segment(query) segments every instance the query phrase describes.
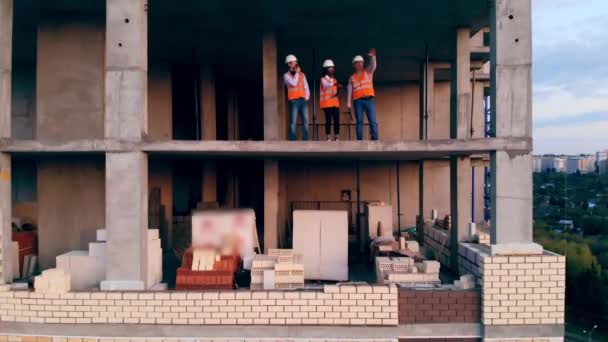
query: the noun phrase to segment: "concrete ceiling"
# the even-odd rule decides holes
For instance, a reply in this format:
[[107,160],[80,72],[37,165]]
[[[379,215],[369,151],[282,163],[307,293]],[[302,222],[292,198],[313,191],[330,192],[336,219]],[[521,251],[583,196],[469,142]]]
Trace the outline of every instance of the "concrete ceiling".
[[[290,2],[274,0],[257,1],[245,0],[179,0],[149,0],[149,51],[150,65],[156,62],[185,63],[206,60],[229,73],[251,72],[254,78],[261,77],[261,43],[262,31],[277,31],[280,64],[285,54],[292,53],[298,55],[305,70],[317,69],[324,58],[332,58],[337,63],[340,77],[344,79],[350,71],[350,61],[355,54],[364,54],[370,46],[378,49],[379,67],[376,79],[380,82],[417,80],[421,61],[425,58],[427,44],[432,60],[447,61],[453,57],[454,29],[459,26],[469,26],[476,30],[488,24],[488,0],[349,0],[311,0]],[[19,62],[34,64],[36,27],[41,18],[59,16],[75,20],[83,16],[105,18],[105,0],[20,0],[15,2],[15,59]]]

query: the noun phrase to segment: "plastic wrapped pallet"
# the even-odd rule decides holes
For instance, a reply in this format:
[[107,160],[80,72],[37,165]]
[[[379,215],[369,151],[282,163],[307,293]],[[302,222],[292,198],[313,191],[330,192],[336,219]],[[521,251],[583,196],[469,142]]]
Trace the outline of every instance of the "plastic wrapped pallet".
[[332,280],[343,281],[348,280],[348,219],[346,211],[302,210],[295,210],[293,214],[293,246],[295,250],[302,254],[302,260],[304,267],[306,279]]
[[241,209],[237,210],[206,210],[195,212],[192,217],[192,246],[197,247],[209,247],[222,250],[229,244],[236,244],[230,247],[235,248],[242,258],[253,255],[255,250],[258,246],[254,211],[250,209]]

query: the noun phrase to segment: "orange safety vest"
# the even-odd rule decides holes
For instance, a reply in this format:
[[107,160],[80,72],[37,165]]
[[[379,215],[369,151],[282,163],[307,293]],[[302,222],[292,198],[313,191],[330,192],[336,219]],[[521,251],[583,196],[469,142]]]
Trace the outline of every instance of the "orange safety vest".
[[373,80],[371,74],[366,71],[364,71],[359,74],[356,73],[351,76],[350,81],[352,88],[352,96],[353,100],[357,100],[361,98],[367,97],[371,97],[375,96],[373,85]]
[[327,108],[338,107],[340,106],[338,96],[338,88],[335,79],[333,86],[325,88],[322,81],[320,87],[320,108]]
[[296,74],[299,74],[298,82],[296,86],[287,85],[287,94],[288,100],[294,100],[300,98],[305,98],[306,96],[306,91],[304,81],[305,77],[304,73],[300,72]]

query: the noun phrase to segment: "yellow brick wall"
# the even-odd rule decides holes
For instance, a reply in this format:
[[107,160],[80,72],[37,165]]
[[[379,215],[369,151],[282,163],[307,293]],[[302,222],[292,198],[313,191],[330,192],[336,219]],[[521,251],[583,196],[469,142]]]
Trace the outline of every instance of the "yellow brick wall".
[[398,295],[396,286],[348,285],[325,285],[322,291],[229,291],[183,292],[172,291],[156,292],[74,292],[62,294],[43,294],[30,291],[11,291],[8,285],[0,285],[0,321],[15,322],[81,324],[154,324],[199,325],[348,325],[393,326],[398,324]]
[[[3,336],[0,331],[0,342],[147,342],[205,342],[284,342],[325,342],[327,339],[300,339],[284,338],[276,339],[278,338],[250,339],[237,339],[233,338],[227,339],[183,338],[150,338],[105,338],[75,338],[40,336],[29,335],[21,336],[13,335]],[[349,340],[342,340],[340,341],[383,342],[397,342],[397,339],[376,339],[372,340],[366,339],[351,339]]]
[[525,339],[521,338],[517,338],[515,339],[485,339],[482,341],[487,342],[563,342],[565,338],[529,338]]
[[487,325],[522,325],[545,324],[564,324],[565,290],[565,274],[566,270],[565,257],[546,251],[541,255],[519,256],[490,256],[488,247],[475,244],[462,243],[459,251],[461,270],[468,270],[472,273],[478,275],[478,281],[482,287],[482,324]]

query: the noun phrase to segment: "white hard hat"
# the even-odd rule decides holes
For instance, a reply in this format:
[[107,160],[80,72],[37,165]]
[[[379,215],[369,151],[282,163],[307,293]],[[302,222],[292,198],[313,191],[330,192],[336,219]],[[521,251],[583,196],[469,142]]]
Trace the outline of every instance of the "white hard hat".
[[334,63],[331,59],[327,59],[323,62],[323,66],[324,68],[335,67]]
[[360,55],[358,55],[354,57],[352,61],[353,64],[357,62],[364,62],[364,60],[362,56]]
[[285,64],[287,64],[291,62],[297,62],[297,59],[295,55],[291,54],[289,55],[287,55],[285,59]]

